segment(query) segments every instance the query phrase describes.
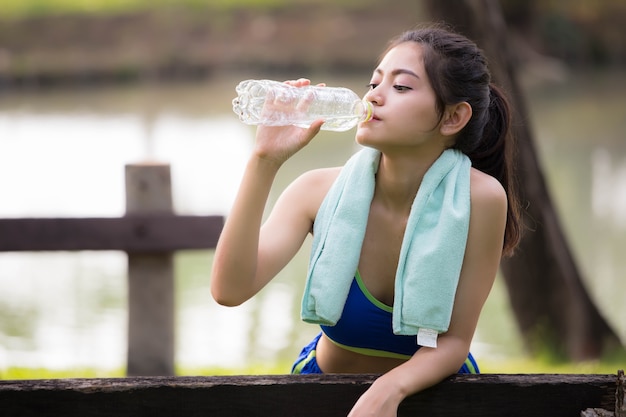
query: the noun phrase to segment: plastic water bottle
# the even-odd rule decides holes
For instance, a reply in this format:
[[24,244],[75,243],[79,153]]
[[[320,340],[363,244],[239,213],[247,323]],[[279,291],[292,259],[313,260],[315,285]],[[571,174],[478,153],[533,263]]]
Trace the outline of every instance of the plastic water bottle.
[[372,108],[371,103],[361,99],[356,93],[349,89],[341,87],[328,87],[312,86],[296,87],[280,82],[268,80],[247,80],[239,83],[236,89],[238,96],[233,101],[233,110],[244,123],[252,125],[266,125],[275,126],[294,125],[307,128],[314,121],[318,119],[325,119],[321,129],[335,131],[346,131],[357,125],[358,122],[371,120],[372,114]]

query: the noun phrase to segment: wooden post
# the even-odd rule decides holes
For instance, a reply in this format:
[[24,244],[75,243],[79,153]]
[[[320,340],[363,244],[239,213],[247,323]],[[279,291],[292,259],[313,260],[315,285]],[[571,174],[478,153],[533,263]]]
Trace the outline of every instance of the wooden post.
[[[174,289],[173,252],[153,253],[128,252],[128,307],[129,311],[128,332],[127,376],[174,376]],[[126,215],[154,213],[173,213],[170,166],[166,164],[132,164],[126,166]],[[138,229],[139,234],[147,232]]]

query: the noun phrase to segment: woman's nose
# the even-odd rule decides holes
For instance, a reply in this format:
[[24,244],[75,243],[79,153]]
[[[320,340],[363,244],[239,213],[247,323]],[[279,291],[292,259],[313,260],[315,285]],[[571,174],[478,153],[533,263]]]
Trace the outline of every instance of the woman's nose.
[[364,98],[365,100],[370,102],[375,105],[381,105],[383,101],[380,93],[378,89],[376,87],[371,89],[365,94]]

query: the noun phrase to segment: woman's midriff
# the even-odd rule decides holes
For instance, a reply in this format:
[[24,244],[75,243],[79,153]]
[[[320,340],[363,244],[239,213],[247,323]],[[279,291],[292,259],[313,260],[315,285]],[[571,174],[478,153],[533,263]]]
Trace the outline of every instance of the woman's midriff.
[[406,361],[402,359],[369,356],[347,350],[335,344],[323,333],[316,347],[316,359],[321,370],[325,373],[385,373]]

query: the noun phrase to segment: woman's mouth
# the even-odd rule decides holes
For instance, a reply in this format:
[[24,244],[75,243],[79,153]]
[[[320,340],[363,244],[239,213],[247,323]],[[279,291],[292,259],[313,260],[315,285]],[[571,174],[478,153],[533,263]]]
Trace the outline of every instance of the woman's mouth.
[[372,113],[372,115],[369,121],[371,122],[372,121],[380,121],[380,119],[376,113]]

